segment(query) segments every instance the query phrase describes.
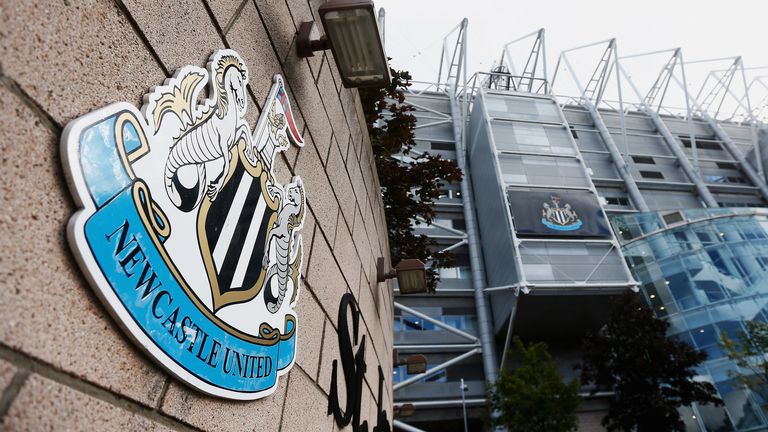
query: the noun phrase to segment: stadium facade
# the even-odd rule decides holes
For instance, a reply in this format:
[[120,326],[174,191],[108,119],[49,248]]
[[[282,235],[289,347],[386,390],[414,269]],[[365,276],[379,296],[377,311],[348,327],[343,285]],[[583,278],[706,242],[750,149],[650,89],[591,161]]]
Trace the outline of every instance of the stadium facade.
[[[736,369],[718,346],[721,332],[735,336],[748,320],[768,321],[768,230],[768,193],[762,155],[766,154],[760,104],[753,107],[748,93],[759,78],[748,84],[741,58],[731,58],[724,69],[710,72],[697,95],[689,94],[681,49],[649,53],[662,59],[660,74],[647,89],[640,89],[622,67],[615,39],[563,52],[554,71],[547,71],[543,29],[508,44],[492,72],[466,75],[466,19],[445,38],[437,83],[416,85],[407,92],[406,102],[415,108],[417,150],[456,160],[465,173],[464,183],[446,186],[442,197],[434,206],[437,216],[431,225],[416,224],[413,231],[429,236],[456,255],[456,267],[442,270],[436,296],[395,295],[394,342],[398,357],[424,353],[430,364],[425,374],[409,375],[406,366],[394,367],[395,428],[408,431],[481,430],[486,411],[486,386],[508,362],[507,351],[512,337],[546,342],[560,361],[566,380],[578,375],[571,366],[579,361],[581,336],[605,322],[612,299],[628,290],[640,291],[657,316],[670,320],[671,333],[708,352],[709,358],[698,370],[701,379],[713,381],[725,403],[724,407],[694,406],[682,412],[690,431],[764,430],[768,425],[761,395],[737,387],[728,373]],[[584,389],[586,398],[580,414],[581,430],[598,430],[606,401]],[[570,58],[585,48],[599,51],[586,77],[578,76]],[[570,97],[558,95],[558,86],[567,76],[578,93]],[[511,48],[525,44],[531,48],[522,59],[513,59]],[[675,93],[682,109],[670,108]],[[622,97],[622,90],[636,97]]]

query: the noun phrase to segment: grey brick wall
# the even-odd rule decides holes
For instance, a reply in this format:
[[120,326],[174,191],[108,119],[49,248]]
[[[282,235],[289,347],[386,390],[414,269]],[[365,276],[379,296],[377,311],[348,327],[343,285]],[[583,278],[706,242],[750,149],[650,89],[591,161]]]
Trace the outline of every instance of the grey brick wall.
[[[362,313],[362,329],[368,340],[368,369],[362,416],[373,421],[376,408],[377,364],[385,370],[384,406],[391,414],[392,288],[375,282],[375,260],[388,250],[379,186],[357,91],[343,88],[330,52],[299,60],[294,53],[296,26],[312,18],[322,1],[292,0],[85,0],[32,1],[14,0],[0,4],[0,198],[0,276],[0,430],[79,430],[338,431],[326,411],[332,360],[339,358],[336,336],[336,316],[341,295],[350,291],[356,298]],[[307,143],[303,149],[292,148],[280,157],[276,170],[281,183],[299,174],[307,187],[309,209],[303,230],[305,250],[302,291],[297,307],[300,320],[297,363],[272,396],[253,402],[233,402],[205,396],[176,381],[133,345],[109,316],[80,271],[67,245],[65,229],[75,207],[64,181],[58,144],[62,129],[70,120],[113,102],[126,101],[140,107],[143,94],[185,64],[204,66],[212,51],[222,48],[236,49],[250,67],[250,124],[254,127],[275,72],[285,76],[295,113]]]

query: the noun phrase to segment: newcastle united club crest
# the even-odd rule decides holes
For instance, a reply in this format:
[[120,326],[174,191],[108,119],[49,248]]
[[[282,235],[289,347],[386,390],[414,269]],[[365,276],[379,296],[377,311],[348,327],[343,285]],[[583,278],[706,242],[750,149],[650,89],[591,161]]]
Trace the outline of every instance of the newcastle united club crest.
[[246,121],[248,70],[241,57],[233,50],[216,51],[206,69],[188,66],[145,96],[141,111],[129,103],[114,104],[83,116],[67,126],[62,137],[63,162],[72,192],[81,209],[70,220],[67,233],[73,250],[88,279],[122,327],[153,357],[181,380],[209,394],[234,399],[256,399],[273,393],[279,376],[288,372],[295,360],[298,319],[294,310],[298,299],[302,250],[301,230],[306,210],[306,193],[301,178],[295,177],[287,184],[279,184],[273,174],[276,154],[304,144],[295,124],[282,78],[277,76],[255,129]]
[[550,198],[550,203],[543,203],[541,223],[551,229],[558,231],[572,231],[577,230],[582,227],[583,223],[576,212],[569,203],[564,203],[561,208],[561,197],[554,193]]

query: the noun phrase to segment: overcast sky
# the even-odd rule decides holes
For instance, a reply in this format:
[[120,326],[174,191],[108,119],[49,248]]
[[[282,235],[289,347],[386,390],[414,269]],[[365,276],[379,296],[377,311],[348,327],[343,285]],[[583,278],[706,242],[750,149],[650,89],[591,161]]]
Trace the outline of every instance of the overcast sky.
[[[610,0],[554,0],[550,1],[480,0],[375,0],[375,5],[386,10],[386,49],[394,68],[410,70],[415,80],[436,81],[442,38],[465,17],[469,19],[468,36],[468,72],[487,71],[500,56],[502,45],[542,27],[546,28],[546,46],[550,75],[561,50],[616,37],[620,56],[677,47],[681,47],[686,61],[725,57],[742,56],[746,67],[768,66],[768,3],[764,0],[652,0],[632,1]],[[643,93],[647,91],[671,53],[624,61],[624,66]],[[587,80],[599,59],[603,47],[574,54],[571,60],[582,80]],[[691,88],[696,93],[710,70],[727,68],[730,61],[692,65],[687,68]],[[571,94],[572,84],[561,69],[562,85],[556,82],[555,91]],[[531,40],[520,45],[517,63],[524,62],[524,52],[530,49]],[[748,82],[756,75],[768,75],[768,69],[748,71]],[[752,94],[753,104],[758,103],[766,92],[761,89]],[[742,82],[734,82],[734,90],[743,93]],[[634,98],[630,88],[625,87],[625,98]]]

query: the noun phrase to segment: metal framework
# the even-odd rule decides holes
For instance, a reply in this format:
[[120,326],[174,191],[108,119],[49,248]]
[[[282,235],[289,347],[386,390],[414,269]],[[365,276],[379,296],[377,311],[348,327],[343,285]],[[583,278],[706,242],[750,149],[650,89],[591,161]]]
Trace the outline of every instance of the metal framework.
[[[400,382],[393,386],[393,390],[399,390],[446,369],[446,368],[476,355],[482,355],[485,380],[490,383],[495,383],[498,368],[485,291],[485,276],[474,215],[473,197],[470,174],[466,164],[465,147],[466,138],[465,133],[466,117],[471,99],[467,94],[466,51],[467,29],[468,20],[465,19],[444,37],[437,83],[429,84],[417,91],[409,89],[410,95],[419,96],[431,91],[445,94],[449,100],[451,115],[411,102],[405,101],[418,109],[436,115],[435,121],[419,124],[416,128],[423,129],[448,124],[452,124],[453,140],[456,147],[457,163],[464,172],[464,176],[460,186],[461,189],[466,230],[458,230],[436,223],[432,225],[451,233],[443,239],[454,242],[441,250],[446,251],[466,246],[469,252],[475,308],[477,316],[479,338],[439,321],[399,303],[395,303],[395,307],[409,314],[416,316],[445,330],[469,340],[467,344],[429,344],[398,346],[403,349],[424,349],[467,350],[440,364],[432,367],[423,373]],[[419,431],[421,430],[396,419],[393,423],[395,428],[406,431]],[[443,403],[439,401],[431,401],[432,405]],[[430,401],[422,402],[426,408]]]
[[[614,164],[617,168],[632,201],[637,209],[644,212],[650,210],[630,172],[625,158],[629,151],[623,102],[621,95],[620,67],[617,44],[615,39],[610,39],[605,50],[586,87],[582,85],[567,57],[568,52],[605,43],[600,42],[568,50],[562,52],[555,73],[559,69],[560,59],[566,64],[574,82],[581,93],[580,98],[582,105],[586,107],[608,150]],[[605,91],[612,70],[616,71],[617,88],[619,96],[619,114],[624,150],[624,154],[621,153],[597,108]]]
[[[521,251],[528,251],[532,240],[518,238],[512,229],[512,236],[519,282],[508,286],[488,287],[480,248],[471,178],[466,156],[468,114],[475,98],[498,91],[518,97],[547,99],[558,104],[553,88],[561,66],[565,66],[580,94],[564,102],[584,107],[594,125],[607,150],[592,152],[608,154],[621,179],[598,179],[594,182],[581,156],[575,140],[570,138],[577,155],[497,150],[493,136],[488,137],[497,156],[505,154],[571,158],[578,160],[587,180],[587,186],[570,186],[597,194],[596,181],[607,187],[623,187],[637,210],[650,211],[642,190],[694,191],[707,207],[718,207],[718,202],[713,193],[750,192],[758,189],[766,200],[768,195],[758,140],[758,128],[763,128],[762,115],[768,111],[768,94],[754,106],[749,95],[750,89],[759,88],[768,91],[767,76],[757,76],[748,84],[741,57],[685,63],[680,48],[620,57],[616,40],[610,39],[566,50],[560,54],[551,80],[547,72],[545,30],[541,29],[504,44],[499,60],[491,73],[479,73],[469,76],[466,70],[467,22],[464,18],[443,40],[437,82],[417,90],[409,89],[410,95],[421,96],[436,92],[446,96],[450,105],[450,115],[415,102],[405,101],[430,115],[432,120],[420,121],[417,130],[452,124],[458,166],[465,172],[461,188],[464,217],[466,229],[458,230],[440,223],[432,223],[443,232],[432,237],[441,240],[443,251],[467,247],[472,273],[472,284],[478,323],[478,336],[472,335],[399,303],[394,303],[397,309],[422,319],[466,340],[465,343],[433,343],[395,345],[397,349],[459,351],[457,355],[395,385],[394,390],[402,389],[475,355],[481,355],[486,381],[494,383],[499,369],[486,294],[503,290],[512,290],[518,295],[536,290],[575,288],[590,293],[631,288],[637,290],[637,283],[625,265],[626,282],[592,282],[593,277],[611,253],[617,253],[623,262],[623,255],[616,239],[577,241],[586,244],[605,244],[607,250],[583,281],[568,277],[557,283],[533,283],[526,278]],[[668,160],[674,159],[690,182],[666,182],[662,185],[634,179],[626,158],[641,155],[631,150],[629,136],[662,138],[673,155],[646,155]],[[699,157],[700,145],[697,141],[695,121],[707,124],[754,187],[739,185],[707,184],[703,178],[699,164],[721,161]],[[716,120],[725,109],[728,97],[736,100],[736,107],[727,119],[735,119],[739,114],[749,124],[756,168],[750,163],[734,141]],[[623,60],[670,52],[654,82],[647,91],[641,92],[622,65]],[[723,60],[732,61],[727,69],[710,71],[695,96],[689,94],[685,65]],[[604,45],[604,50],[586,80],[582,81],[571,64],[569,56],[574,51]],[[627,132],[627,117],[632,110],[645,114],[655,127],[656,133]],[[692,155],[687,155],[678,136],[672,133],[665,122],[670,116],[686,122]],[[684,94],[684,110],[674,110],[667,102],[673,82]],[[569,125],[562,109],[557,121],[526,120],[525,123],[568,129]],[[513,45],[532,42],[523,62],[516,63],[512,53]],[[617,114],[620,124],[620,135],[610,130],[602,116],[608,111]],[[515,314],[514,305],[510,317],[501,365],[505,364]],[[424,407],[441,407],[459,403],[446,400],[429,400],[412,403]],[[638,102],[627,103],[622,93],[622,80],[629,84]],[[393,420],[393,426],[404,431],[422,431],[399,420]],[[614,77],[618,101],[605,100]],[[576,240],[553,239],[535,239],[536,243],[565,243]],[[744,95],[737,95],[732,87],[740,80],[744,83]],[[553,185],[520,184],[528,188],[551,188]],[[498,184],[502,194],[509,184]],[[382,36],[384,31],[383,13],[380,14]],[[486,110],[484,118],[489,122],[493,119]]]

